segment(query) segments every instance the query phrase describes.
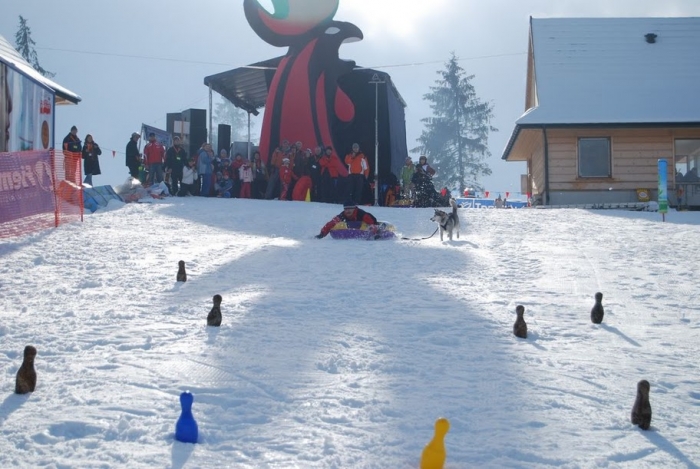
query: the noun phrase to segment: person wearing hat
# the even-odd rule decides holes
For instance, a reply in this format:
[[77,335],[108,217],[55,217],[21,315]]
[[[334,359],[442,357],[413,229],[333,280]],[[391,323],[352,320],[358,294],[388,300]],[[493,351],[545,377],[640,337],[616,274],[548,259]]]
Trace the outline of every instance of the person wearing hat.
[[129,141],[126,146],[126,166],[129,168],[129,172],[132,178],[139,178],[139,168],[141,161],[141,155],[138,148],[138,141],[140,138],[140,133],[133,132]]
[[414,200],[413,205],[416,207],[422,207],[441,206],[444,202],[435,188],[432,179],[436,172],[427,162],[427,157],[421,154],[413,176],[412,181],[414,192]]
[[415,169],[412,159],[409,157],[407,157],[401,171],[400,180],[402,188],[402,193],[403,197],[407,199],[411,198],[412,186],[412,179]]
[[343,211],[324,225],[319,234],[314,237],[318,239],[324,238],[337,223],[342,222],[359,221],[363,222],[371,227],[377,227],[378,223],[377,219],[371,214],[357,207],[357,205],[351,198],[343,204]]
[[71,127],[70,131],[64,139],[63,141],[64,163],[65,179],[76,184],[80,182],[76,177],[78,172],[79,164],[82,154],[82,143],[78,135],[78,130],[75,125]]
[[77,135],[79,131],[75,125],[71,127],[70,131],[64,139],[63,142],[63,151],[65,152],[80,153],[82,150],[82,143],[80,139]]
[[170,175],[170,190],[171,194],[178,194],[180,190],[180,186],[182,182],[184,168],[188,159],[186,150],[181,146],[181,140],[179,136],[175,136],[173,139],[173,145],[167,150],[165,160],[164,169],[166,173]]

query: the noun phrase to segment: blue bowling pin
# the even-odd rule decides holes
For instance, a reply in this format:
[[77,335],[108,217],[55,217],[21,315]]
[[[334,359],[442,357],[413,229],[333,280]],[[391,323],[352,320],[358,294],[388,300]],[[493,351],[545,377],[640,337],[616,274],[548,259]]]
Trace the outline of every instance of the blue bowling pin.
[[192,394],[188,391],[181,393],[180,400],[182,412],[176,424],[175,439],[181,442],[188,443],[197,443],[198,435],[198,426],[194,418],[191,410],[194,398]]

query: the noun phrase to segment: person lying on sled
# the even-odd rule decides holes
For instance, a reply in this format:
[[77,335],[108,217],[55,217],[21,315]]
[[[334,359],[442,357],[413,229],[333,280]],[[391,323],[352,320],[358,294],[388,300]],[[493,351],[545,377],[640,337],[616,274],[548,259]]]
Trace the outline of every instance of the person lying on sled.
[[343,211],[324,225],[319,234],[314,237],[320,239],[326,236],[337,223],[342,222],[347,222],[356,221],[363,222],[369,226],[371,230],[376,231],[378,228],[378,223],[376,218],[368,212],[358,208],[356,204],[351,200],[347,200],[343,205]]

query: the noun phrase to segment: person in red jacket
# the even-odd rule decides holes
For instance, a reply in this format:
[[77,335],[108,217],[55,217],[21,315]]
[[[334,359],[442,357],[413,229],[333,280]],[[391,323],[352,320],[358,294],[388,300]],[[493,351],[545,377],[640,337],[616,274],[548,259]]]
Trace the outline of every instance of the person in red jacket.
[[146,184],[156,184],[162,182],[164,179],[163,165],[165,158],[165,147],[156,140],[155,133],[151,132],[148,137],[150,142],[145,147],[143,152],[146,164],[149,172]]
[[337,223],[345,221],[360,221],[370,226],[370,229],[377,230],[378,228],[378,221],[373,215],[358,208],[354,201],[348,199],[343,206],[343,211],[324,225],[319,234],[314,237],[320,239],[326,236]]
[[347,169],[343,164],[339,157],[334,152],[332,147],[328,146],[325,149],[325,154],[319,159],[319,163],[321,170],[321,202],[332,203],[340,203],[342,193],[344,186],[343,182],[347,177]]
[[281,191],[280,195],[279,200],[288,200],[288,196],[291,195],[289,192],[290,185],[292,181],[297,179],[297,177],[293,172],[290,166],[290,159],[285,157],[281,166],[279,176],[281,187]]

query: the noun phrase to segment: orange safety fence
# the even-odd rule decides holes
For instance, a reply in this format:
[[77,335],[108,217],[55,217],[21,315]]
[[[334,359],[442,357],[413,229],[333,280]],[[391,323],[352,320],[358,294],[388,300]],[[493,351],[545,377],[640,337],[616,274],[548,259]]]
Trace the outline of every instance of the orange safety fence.
[[16,237],[74,221],[82,221],[84,206],[81,181],[82,177],[81,153],[48,150],[35,151],[0,153],[0,238]]

